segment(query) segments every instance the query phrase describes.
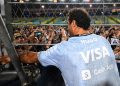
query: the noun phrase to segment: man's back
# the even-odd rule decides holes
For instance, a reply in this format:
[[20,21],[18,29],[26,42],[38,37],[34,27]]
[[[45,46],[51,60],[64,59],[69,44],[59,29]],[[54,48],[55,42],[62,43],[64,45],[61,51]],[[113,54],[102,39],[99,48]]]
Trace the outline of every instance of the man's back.
[[59,59],[59,64],[58,69],[59,67],[61,71],[66,84],[66,86],[68,85],[69,86],[120,86],[119,81],[119,77],[117,67],[115,61],[115,57],[111,48],[109,45],[109,44],[103,37],[93,34],[86,36],[74,37],[70,38],[67,42],[63,43],[61,43],[62,47],[64,47],[64,50],[61,51],[62,54],[60,60]]

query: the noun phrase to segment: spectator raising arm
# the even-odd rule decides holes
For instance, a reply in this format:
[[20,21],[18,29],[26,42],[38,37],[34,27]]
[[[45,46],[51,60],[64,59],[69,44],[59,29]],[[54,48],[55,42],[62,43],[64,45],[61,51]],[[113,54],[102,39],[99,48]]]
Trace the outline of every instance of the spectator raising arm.
[[61,28],[61,34],[62,36],[61,41],[63,41],[67,40],[67,37],[66,32],[64,28]]
[[50,34],[47,45],[46,46],[47,50],[50,46],[50,44],[51,44],[53,39],[55,35],[54,31],[50,32]]

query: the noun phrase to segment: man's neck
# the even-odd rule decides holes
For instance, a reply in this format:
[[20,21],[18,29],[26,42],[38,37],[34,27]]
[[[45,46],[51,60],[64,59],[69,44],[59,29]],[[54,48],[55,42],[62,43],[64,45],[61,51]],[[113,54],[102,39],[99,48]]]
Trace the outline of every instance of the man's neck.
[[76,35],[81,35],[90,34],[89,30],[79,29],[73,34]]

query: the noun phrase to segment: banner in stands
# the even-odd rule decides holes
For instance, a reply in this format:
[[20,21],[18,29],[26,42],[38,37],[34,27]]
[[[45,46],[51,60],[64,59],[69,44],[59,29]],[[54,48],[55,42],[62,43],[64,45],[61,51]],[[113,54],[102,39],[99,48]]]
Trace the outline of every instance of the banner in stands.
[[119,39],[115,38],[111,38],[111,45],[120,45]]

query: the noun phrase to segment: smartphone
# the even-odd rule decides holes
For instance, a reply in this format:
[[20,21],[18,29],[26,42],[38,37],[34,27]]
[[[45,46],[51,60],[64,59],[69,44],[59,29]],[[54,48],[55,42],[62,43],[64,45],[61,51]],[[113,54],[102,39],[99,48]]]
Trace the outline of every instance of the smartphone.
[[42,32],[34,32],[34,36],[37,37],[38,37],[42,36]]

